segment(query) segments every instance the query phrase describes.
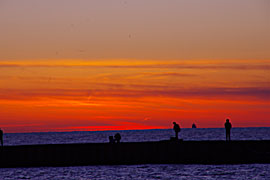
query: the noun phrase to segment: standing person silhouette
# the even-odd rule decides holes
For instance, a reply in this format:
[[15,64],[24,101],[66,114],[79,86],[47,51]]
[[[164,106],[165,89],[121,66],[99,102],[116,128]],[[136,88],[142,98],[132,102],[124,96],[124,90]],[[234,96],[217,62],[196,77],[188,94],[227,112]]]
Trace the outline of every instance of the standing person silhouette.
[[0,136],[1,146],[3,146],[3,131],[4,130],[0,129]]
[[120,143],[121,137],[120,133],[116,133],[114,136],[116,143]]
[[172,123],[174,124],[173,128],[175,132],[175,138],[178,139],[178,134],[180,131],[181,130],[179,125],[175,122]]
[[226,141],[230,141],[231,140],[230,133],[232,126],[232,125],[229,121],[229,119],[226,119],[226,121],[224,125],[226,130]]

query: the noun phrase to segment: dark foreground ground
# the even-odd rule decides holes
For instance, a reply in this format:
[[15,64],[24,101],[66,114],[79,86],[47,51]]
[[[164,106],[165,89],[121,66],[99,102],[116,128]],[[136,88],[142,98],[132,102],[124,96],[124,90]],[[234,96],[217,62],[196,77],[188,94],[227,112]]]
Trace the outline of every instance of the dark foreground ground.
[[108,165],[131,164],[229,164],[270,163],[270,143],[269,139],[264,141],[233,141],[229,142],[221,141],[171,141],[149,142],[119,143],[121,144],[98,143],[78,144],[62,144],[40,145],[8,146],[2,147],[0,150],[0,167],[30,167],[53,166],[72,166],[95,165]]

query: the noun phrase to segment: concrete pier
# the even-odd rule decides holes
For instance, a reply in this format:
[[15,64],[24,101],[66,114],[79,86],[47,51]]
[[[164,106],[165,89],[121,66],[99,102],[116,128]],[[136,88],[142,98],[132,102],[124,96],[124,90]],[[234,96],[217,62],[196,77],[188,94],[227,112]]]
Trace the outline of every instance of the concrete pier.
[[112,144],[106,143],[72,144],[31,145],[13,146],[7,146],[0,148],[0,167],[30,167],[53,166],[72,166],[95,165],[109,165],[132,164],[237,164],[260,163],[270,163],[270,140],[268,141],[233,141],[229,142],[221,141],[170,141],[148,142],[139,142]]

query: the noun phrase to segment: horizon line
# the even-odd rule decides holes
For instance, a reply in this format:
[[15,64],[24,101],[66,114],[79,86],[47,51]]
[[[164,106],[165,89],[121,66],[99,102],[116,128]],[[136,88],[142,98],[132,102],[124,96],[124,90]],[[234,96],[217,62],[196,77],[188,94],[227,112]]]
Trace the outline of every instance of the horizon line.
[[[63,133],[80,132],[106,132],[123,131],[143,131],[148,130],[146,131],[157,130],[174,130],[171,128],[153,128],[149,129],[124,129],[106,130],[73,130],[55,131],[39,131],[19,132],[3,132],[6,134],[10,134],[27,133],[59,133]],[[240,128],[270,128],[270,126],[251,126],[245,127],[239,126],[241,127],[236,126],[231,129]],[[224,129],[224,127],[201,127],[203,128],[198,127],[194,129]],[[184,127],[180,129],[193,129],[192,127]]]

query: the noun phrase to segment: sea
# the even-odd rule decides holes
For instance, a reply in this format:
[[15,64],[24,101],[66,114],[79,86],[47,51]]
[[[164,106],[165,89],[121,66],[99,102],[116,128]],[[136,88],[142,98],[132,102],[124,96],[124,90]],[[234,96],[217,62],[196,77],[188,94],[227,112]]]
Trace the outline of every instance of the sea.
[[[132,179],[136,180],[145,179],[149,180],[162,179],[167,180],[174,179],[205,179],[203,180],[222,179],[266,179],[270,180],[270,164],[249,164],[227,165],[204,165],[196,164],[192,165],[188,164],[144,164],[142,165],[126,165],[104,166],[88,166],[66,167],[11,168],[0,168],[0,180],[34,179],[41,180],[45,179],[54,180],[63,180],[67,179],[82,180],[88,179],[92,180],[121,180]],[[175,134],[172,129],[155,129],[153,130],[132,130],[110,131],[86,131],[64,132],[15,133],[6,133],[4,137],[4,145],[9,146],[39,144],[55,144],[78,143],[100,143],[109,142],[108,136],[112,136],[116,133],[120,133],[122,137],[121,142],[130,142],[153,141],[167,140]],[[225,130],[222,128],[183,128],[180,133],[180,138],[185,141],[208,140],[225,140]],[[270,127],[262,127],[258,128],[233,128],[231,134],[232,140],[270,140]]]

